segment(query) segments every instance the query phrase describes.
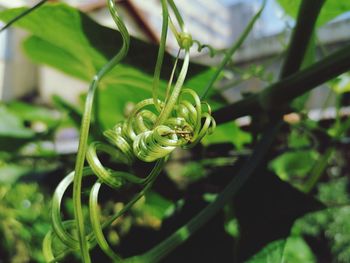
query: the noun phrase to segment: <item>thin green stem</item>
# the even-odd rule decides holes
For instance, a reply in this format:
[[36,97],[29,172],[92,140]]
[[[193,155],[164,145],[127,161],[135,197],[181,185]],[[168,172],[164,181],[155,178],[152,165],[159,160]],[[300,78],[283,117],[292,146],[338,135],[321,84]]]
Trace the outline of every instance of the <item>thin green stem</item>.
[[206,87],[200,99],[204,99],[207,95],[209,91],[213,86],[216,81],[220,75],[225,66],[230,62],[232,57],[236,51],[240,48],[250,32],[263,11],[266,4],[266,0],[264,0],[262,5],[260,9],[251,20],[237,41],[232,45],[230,49],[228,49],[222,61],[221,61],[214,74],[211,78]]
[[156,126],[163,123],[168,118],[176,103],[180,94],[183,84],[185,80],[189,65],[189,60],[190,56],[188,50],[185,51],[185,56],[182,67],[180,73],[170,97],[169,98],[166,105],[163,109],[158,118],[156,124]]
[[168,2],[174,13],[177,21],[180,27],[183,32],[187,32],[184,21],[178,9],[173,0],[168,0]]
[[105,65],[97,74],[94,78],[90,86],[87,96],[84,109],[81,126],[81,131],[79,140],[79,144],[76,163],[75,166],[75,172],[73,188],[74,216],[76,221],[79,244],[83,261],[87,263],[91,262],[89,253],[88,244],[86,237],[81,199],[81,189],[83,173],[83,169],[85,161],[85,157],[87,148],[87,143],[89,132],[91,117],[92,106],[93,106],[95,92],[101,79],[126,55],[129,47],[129,35],[125,26],[116,12],[115,4],[113,0],[107,0],[110,12],[123,38],[123,46],[116,56]]
[[16,22],[21,19],[25,16],[32,12],[47,2],[49,0],[43,0],[39,2],[32,7],[26,10],[17,16],[12,19],[4,26],[0,29],[0,33],[8,28]]
[[159,47],[154,75],[153,84],[153,96],[154,104],[157,110],[160,111],[160,106],[158,100],[158,88],[159,86],[161,69],[164,57],[165,50],[166,46],[166,41],[168,28],[169,14],[166,0],[161,0],[162,8],[162,17],[163,15],[162,29]]

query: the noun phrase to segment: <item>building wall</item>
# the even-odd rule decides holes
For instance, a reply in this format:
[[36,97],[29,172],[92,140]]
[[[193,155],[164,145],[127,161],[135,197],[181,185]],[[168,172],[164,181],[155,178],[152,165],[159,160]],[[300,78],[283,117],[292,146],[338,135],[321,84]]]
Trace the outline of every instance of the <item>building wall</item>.
[[0,36],[0,100],[5,101],[11,100],[25,95],[36,90],[38,83],[37,67],[26,58],[21,49],[22,40],[27,36],[27,33],[19,29],[10,28]]

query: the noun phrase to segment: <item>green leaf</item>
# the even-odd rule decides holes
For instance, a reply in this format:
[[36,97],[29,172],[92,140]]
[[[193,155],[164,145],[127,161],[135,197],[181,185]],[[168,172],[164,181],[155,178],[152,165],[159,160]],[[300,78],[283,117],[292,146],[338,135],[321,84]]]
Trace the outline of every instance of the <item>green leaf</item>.
[[246,262],[249,263],[278,263],[282,262],[282,258],[285,242],[285,240],[279,240],[272,242],[266,246],[259,252]]
[[292,129],[292,130],[288,137],[288,146],[291,148],[299,148],[308,146],[311,144],[310,140],[310,136],[304,132],[301,132],[296,129]]
[[88,72],[81,61],[73,54],[66,50],[56,46],[47,41],[35,36],[33,36],[26,39],[23,43],[23,48],[26,53],[34,62],[39,63],[43,63],[50,66],[55,68],[67,74],[75,77],[82,80],[89,81],[94,72]]
[[7,109],[4,105],[0,105],[0,151],[15,151],[24,144],[28,142],[34,138],[35,134],[31,129],[24,127],[22,119],[14,113]]
[[247,263],[268,263],[295,262],[312,263],[317,262],[311,250],[305,241],[301,237],[297,236],[293,236],[285,240],[279,240],[272,242],[266,246],[249,260],[248,259]]
[[[317,21],[317,26],[321,26],[340,15],[346,12],[350,11],[350,2],[348,1],[330,0],[326,0],[325,4],[323,8]],[[299,6],[300,6],[301,0],[277,0],[286,13],[295,19],[296,18]]]
[[311,170],[314,164],[318,157],[318,153],[315,151],[309,150],[311,151],[304,151],[288,152],[281,155],[276,158],[270,162],[269,168],[275,172],[282,180],[289,181],[291,178],[291,176],[295,176],[302,177],[306,176]]
[[337,94],[342,94],[348,92],[350,92],[350,75],[349,73],[345,73],[336,78],[336,79],[330,86],[333,91]]
[[57,124],[60,119],[59,113],[48,109],[48,108],[37,106],[30,104],[25,103],[16,101],[15,101],[13,102],[12,102],[7,105],[8,109],[12,111],[13,112],[24,121],[37,122],[42,122],[49,126],[50,127],[57,125]]
[[[95,74],[113,55],[117,53],[122,43],[119,32],[99,25],[87,16],[75,9],[64,4],[47,4],[14,24],[34,34],[24,42],[24,49],[31,59],[38,63],[42,63],[55,68],[71,76],[90,82]],[[100,99],[102,122],[106,127],[112,126],[117,122],[124,119],[124,106],[129,102],[135,103],[143,99],[151,97],[153,73],[158,47],[133,38],[128,56],[112,71],[100,83]],[[186,85],[198,91],[202,91],[205,82],[213,74],[212,70],[202,66],[191,64]],[[165,57],[161,76],[163,80],[167,80],[171,72],[174,58],[168,54]],[[0,20],[7,21],[22,12],[24,8],[18,8],[0,12]],[[159,90],[166,91],[166,81],[161,81]],[[70,89],[75,87],[61,87]]]
[[20,117],[15,114],[7,109],[4,105],[0,105],[0,136],[3,136],[15,138],[31,138],[35,135],[33,131],[29,129],[24,127],[23,123]]
[[12,184],[15,182],[21,177],[29,173],[31,169],[32,168],[28,167],[12,164],[6,165],[7,164],[0,166],[0,184]]
[[217,143],[230,142],[234,144],[238,150],[241,149],[246,144],[250,143],[252,139],[251,134],[240,129],[238,125],[234,122],[230,122],[221,125],[216,128],[214,134],[209,136],[206,136],[202,141],[205,145]]
[[282,262],[296,262],[311,263],[315,263],[316,259],[312,251],[302,237],[298,236],[292,236],[287,239],[287,242],[285,246],[283,257],[284,261]]
[[174,208],[174,204],[157,193],[153,191],[149,191],[145,196],[145,198],[140,200],[135,206],[133,210],[139,211],[140,213],[148,215],[154,217],[158,220],[162,220],[167,216],[173,212]]

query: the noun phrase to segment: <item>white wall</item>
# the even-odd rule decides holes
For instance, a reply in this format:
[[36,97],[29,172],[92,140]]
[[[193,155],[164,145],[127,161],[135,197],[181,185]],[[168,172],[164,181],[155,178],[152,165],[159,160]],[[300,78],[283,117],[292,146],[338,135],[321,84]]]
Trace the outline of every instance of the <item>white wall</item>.
[[0,36],[0,100],[7,101],[23,96],[35,90],[38,85],[37,67],[26,58],[22,51],[21,45],[22,41],[28,34],[20,29],[10,28]]

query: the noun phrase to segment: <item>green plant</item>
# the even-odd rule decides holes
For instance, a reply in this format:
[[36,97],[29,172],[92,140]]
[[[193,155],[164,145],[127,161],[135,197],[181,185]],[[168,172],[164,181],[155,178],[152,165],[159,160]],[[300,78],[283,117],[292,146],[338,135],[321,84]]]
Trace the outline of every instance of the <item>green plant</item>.
[[[153,78],[119,62],[128,60],[126,54],[129,48],[129,36],[125,27],[115,11],[114,2],[111,0],[107,3],[123,38],[119,42],[122,50],[104,66],[106,60],[87,39],[88,32],[76,35],[73,29],[79,19],[91,24],[87,19],[65,6],[51,6],[59,9],[73,21],[71,28],[58,25],[68,36],[61,45],[52,34],[35,26],[39,19],[45,19],[45,13],[33,15],[31,23],[26,20],[29,16],[18,21],[18,25],[30,30],[36,34],[25,41],[25,48],[32,58],[57,67],[66,72],[85,80],[90,79],[97,69],[102,68],[94,79],[86,98],[85,107],[82,117],[81,134],[75,171],[67,176],[58,186],[54,196],[52,213],[53,229],[47,236],[44,243],[44,252],[48,261],[56,261],[73,251],[80,251],[84,262],[90,262],[89,250],[98,245],[112,260],[132,262],[155,262],[161,260],[177,247],[182,244],[211,219],[237,195],[242,194],[244,188],[260,170],[267,183],[269,177],[266,166],[273,142],[282,124],[281,118],[284,113],[295,110],[290,102],[316,86],[337,76],[350,68],[349,60],[350,54],[348,46],[313,64],[306,60],[310,49],[317,19],[324,1],[302,1],[296,25],[281,72],[279,81],[273,84],[260,93],[249,96],[238,102],[213,111],[213,119],[209,105],[200,101],[207,97],[212,102],[210,95],[214,84],[261,14],[263,7],[254,17],[240,38],[226,53],[222,61],[216,70],[208,71],[194,81],[187,72],[189,65],[189,47],[197,42],[199,49],[206,47],[191,38],[173,1],[162,1],[163,15],[163,23],[161,39]],[[259,142],[255,144],[254,151],[240,169],[227,184],[226,188],[211,201],[206,208],[162,242],[141,255],[130,257],[124,260],[111,249],[102,230],[122,215],[150,189],[175,147],[191,148],[215,128],[215,119],[219,125],[218,129],[224,127],[222,124],[245,115],[252,115],[257,135],[261,135]],[[282,158],[277,158],[271,166],[284,176],[285,180],[291,182],[294,174],[308,180],[298,182],[298,187],[306,192],[310,192],[318,182],[333,151],[332,146],[312,168],[306,166],[319,156],[313,151],[305,153],[311,158],[298,169],[292,164],[302,155],[289,153]],[[109,217],[101,224],[101,217],[98,204],[98,195],[102,183],[119,190],[122,186],[134,184],[140,186],[141,190],[114,215]],[[287,234],[293,220],[309,211],[323,208],[319,203],[301,204],[299,209],[286,220],[284,232],[273,237],[280,240],[269,245],[255,257],[251,258],[251,262],[265,260],[266,251],[277,261],[284,257],[293,259],[298,257],[289,252]],[[106,98],[116,83],[124,88],[130,85],[135,89],[146,90],[134,97],[137,103],[126,121],[121,121],[121,106],[128,94],[123,88],[118,104],[116,117],[110,118],[111,114],[106,114],[111,108],[101,106],[101,98]],[[164,51],[168,25],[178,41],[180,49],[185,53],[179,75],[176,74],[176,65],[180,63],[179,54],[170,70],[170,81],[166,85],[162,73],[171,63],[162,63],[168,58]],[[60,209],[64,193],[72,183],[75,220],[61,220]],[[91,188],[88,214],[84,209],[82,193],[82,179],[92,174],[96,175],[99,180]],[[144,177],[139,177],[132,174],[132,163],[137,159],[156,163],[149,175]],[[338,141],[347,131],[349,123],[339,120],[330,135]],[[302,248],[305,253],[305,260],[314,261],[308,248],[300,237],[291,238],[293,246]],[[122,171],[106,168],[98,152],[103,152],[113,164],[118,163],[127,167]],[[88,146],[88,137],[102,137],[100,130],[107,124],[109,129],[104,133],[111,146],[103,142],[92,143]],[[185,80],[187,74],[189,81],[200,83],[199,88],[203,89],[201,99],[194,90],[181,87],[189,85]],[[241,227],[242,245],[249,238],[238,208],[237,217]],[[296,199],[308,197],[287,187],[286,193]],[[1,15],[6,21],[23,11],[19,9]],[[169,19],[168,4],[175,14],[174,18]],[[89,134],[90,122],[92,118],[95,129]],[[47,56],[50,52],[57,52],[61,57]],[[83,41],[84,45],[80,46],[74,43],[74,39]],[[261,243],[266,245],[273,240],[269,237]],[[132,81],[122,76],[127,71]],[[90,168],[84,168],[85,156]],[[120,119],[120,123],[113,127],[115,119]],[[70,62],[63,66],[57,60]],[[99,83],[104,90],[96,90]],[[95,103],[94,96],[95,91],[98,95]],[[220,166],[224,167],[228,163],[224,161]],[[333,227],[333,232],[337,232],[338,227]],[[178,80],[172,86],[173,78]],[[175,18],[177,25],[171,22]],[[83,71],[81,63],[86,66]],[[153,98],[144,100],[145,96]],[[38,45],[43,49],[38,51]],[[285,185],[278,181],[281,187]]]
[[[81,249],[83,262],[90,262],[88,247],[92,247],[95,240],[104,252],[115,261],[121,261],[120,257],[111,250],[103,234],[102,229],[108,226],[119,217],[144,195],[159,174],[167,157],[177,146],[190,147],[196,144],[209,132],[215,127],[215,122],[210,115],[210,106],[206,103],[207,111],[202,112],[202,104],[195,92],[189,89],[182,89],[189,63],[189,50],[193,43],[191,36],[187,33],[182,19],[174,3],[169,1],[182,31],[180,34],[170,20],[172,29],[178,41],[180,49],[185,51],[185,58],[178,79],[172,89],[172,80],[176,68],[177,60],[172,72],[164,101],[159,101],[157,92],[161,67],[165,49],[169,15],[167,9],[167,2],[162,0],[163,14],[163,25],[162,36],[155,73],[153,88],[153,99],[147,99],[136,104],[134,109],[127,121],[118,124],[112,129],[105,132],[106,137],[117,149],[99,142],[92,143],[87,149],[87,144],[91,115],[95,94],[99,81],[126,55],[129,45],[129,36],[126,28],[117,13],[114,2],[110,0],[108,4],[110,12],[123,37],[123,47],[115,57],[99,71],[91,85],[86,101],[82,122],[80,139],[75,172],[67,176],[58,187],[54,198],[52,218],[54,231],[49,233],[44,242],[44,251],[47,261],[55,261],[56,257],[52,251],[53,235],[56,235],[69,250]],[[102,182],[117,190],[127,182],[143,185],[144,189],[131,200],[121,211],[104,222],[101,229],[100,215],[98,209],[98,193]],[[130,165],[135,157],[147,162],[158,161],[150,174],[142,179],[126,172],[116,171],[104,168],[97,156],[96,150],[108,153],[122,163]],[[71,221],[61,221],[60,216],[61,201],[65,191],[72,182],[75,213],[79,243],[67,230],[73,226]],[[99,179],[91,189],[89,205],[92,234],[86,235],[81,199],[82,176],[95,174]],[[85,154],[91,169],[84,169]],[[184,100],[186,94],[192,101]],[[204,118],[204,125],[200,124]],[[98,120],[98,111],[95,116]]]

